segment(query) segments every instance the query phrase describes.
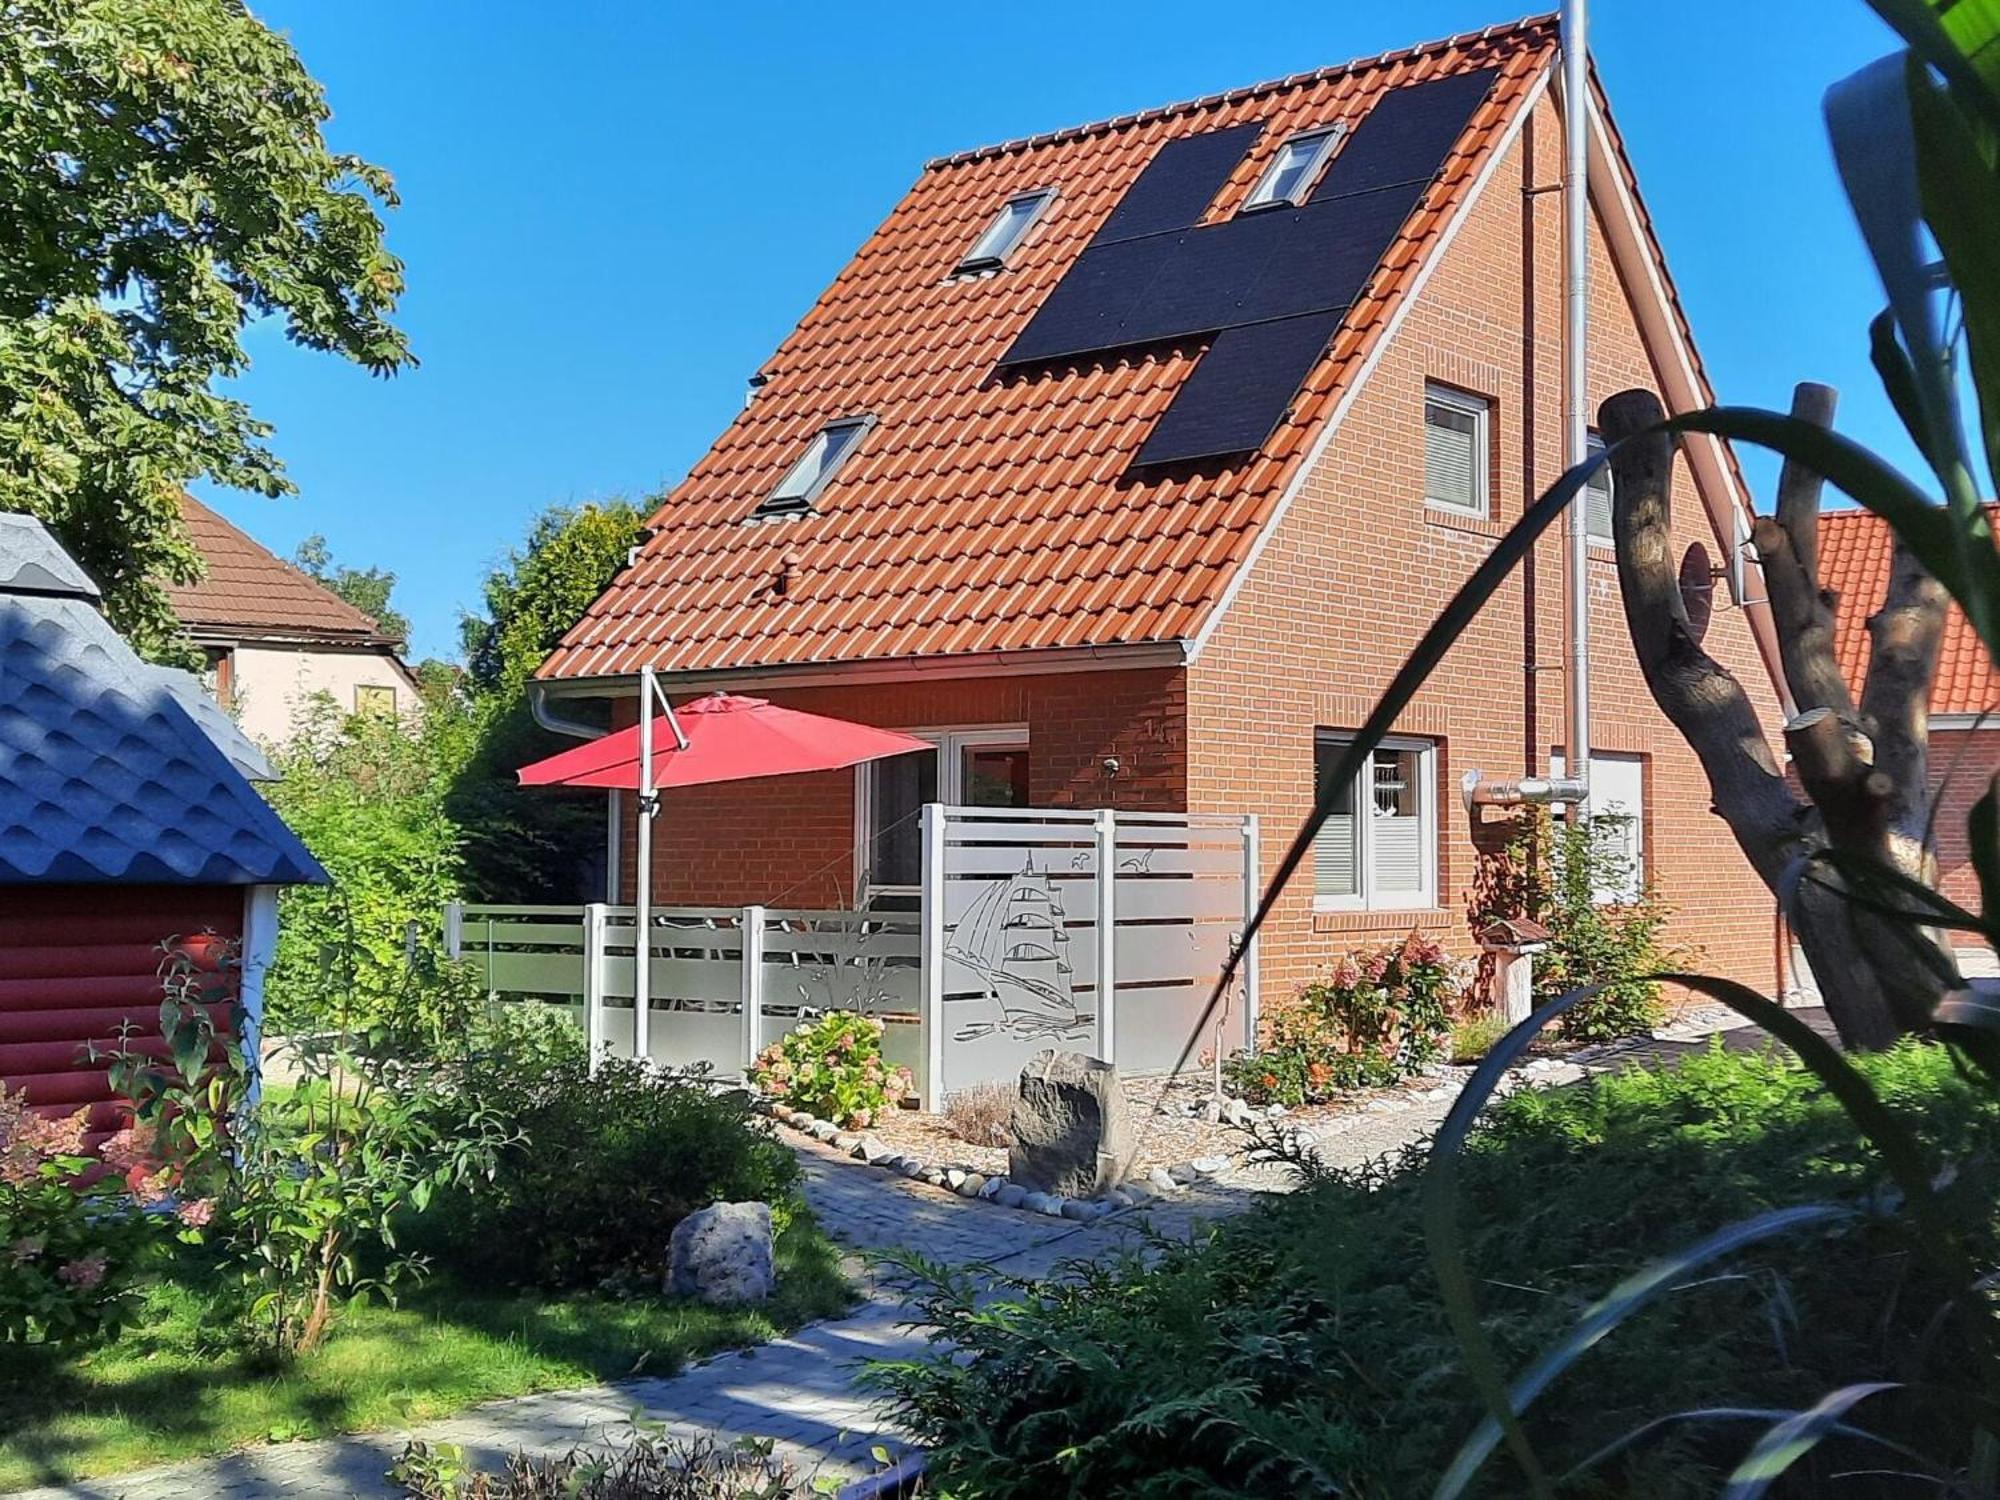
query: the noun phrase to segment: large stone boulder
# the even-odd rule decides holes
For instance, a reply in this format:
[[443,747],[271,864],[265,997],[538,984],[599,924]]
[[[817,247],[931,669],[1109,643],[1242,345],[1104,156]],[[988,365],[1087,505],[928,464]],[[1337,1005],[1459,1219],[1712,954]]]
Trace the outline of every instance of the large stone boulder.
[[1037,1054],[1022,1072],[1009,1127],[1014,1142],[1009,1155],[1009,1178],[1032,1190],[1069,1197],[1092,1197],[1114,1186],[1132,1144],[1124,1094],[1113,1066],[1078,1053],[1050,1049]]
[[770,1207],[762,1202],[718,1203],[690,1214],[675,1227],[670,1238],[667,1289],[672,1295],[690,1297],[711,1304],[755,1303],[767,1299],[775,1285],[773,1227]]

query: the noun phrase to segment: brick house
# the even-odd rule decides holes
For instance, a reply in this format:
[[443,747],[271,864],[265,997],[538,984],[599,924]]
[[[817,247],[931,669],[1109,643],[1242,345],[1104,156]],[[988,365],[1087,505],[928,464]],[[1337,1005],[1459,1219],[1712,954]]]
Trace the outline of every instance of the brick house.
[[[1933,791],[1938,800],[1934,822],[1941,888],[1949,898],[1976,912],[1981,905],[1976,875],[1969,861],[1966,833],[1969,810],[2000,772],[2000,721],[1987,717],[2000,707],[2000,676],[1964,614],[1954,604],[1946,618],[1930,705],[1930,763]],[[1884,597],[1891,570],[1893,539],[1885,521],[1865,510],[1828,511],[1821,516],[1819,562],[1822,585],[1836,594],[1842,603],[1835,616],[1835,650],[1841,669],[1858,696],[1872,649],[1866,620]],[[1969,935],[1967,954],[1976,954],[1982,971],[1991,969],[1993,957]]]
[[[722,688],[931,737],[940,751],[849,771],[672,793],[663,811],[653,887],[658,901],[837,905],[893,897],[912,881],[911,811],[924,800],[1260,814],[1268,875],[1330,761],[1439,608],[1532,497],[1560,472],[1561,131],[1555,21],[1543,17],[1236,91],[933,161],[756,376],[745,408],[651,519],[649,541],[540,669],[546,710],[597,697],[629,724],[635,674],[648,663],[681,695]],[[1561,749],[1564,567],[1555,534],[1516,572],[1414,704],[1295,882],[1264,943],[1265,994],[1276,997],[1337,951],[1420,927],[1470,952],[1462,896],[1497,813],[1463,806],[1460,777],[1544,772]],[[1633,815],[1637,849],[1711,967],[1768,988],[1783,981],[1775,903],[1736,851],[1693,756],[1653,706],[1633,661],[1608,544],[1591,561],[1594,784]],[[1710,390],[1602,94],[1592,105],[1590,404],[1634,384],[1656,388],[1671,410],[1707,403]],[[1778,715],[1772,640],[1754,582],[1741,606],[1720,563],[1748,525],[1748,499],[1728,451],[1701,438],[1678,459],[1675,524],[1698,592],[1713,596],[1705,645]],[[1348,285],[1314,299],[1278,285],[1270,336],[1185,305],[1269,301],[1277,260],[1227,232],[1273,210],[1309,227],[1315,203],[1344,215],[1328,254],[1297,273],[1312,285],[1390,209]],[[618,894],[631,891],[630,799],[612,801]],[[1591,494],[1592,527],[1608,531],[1608,496]]]

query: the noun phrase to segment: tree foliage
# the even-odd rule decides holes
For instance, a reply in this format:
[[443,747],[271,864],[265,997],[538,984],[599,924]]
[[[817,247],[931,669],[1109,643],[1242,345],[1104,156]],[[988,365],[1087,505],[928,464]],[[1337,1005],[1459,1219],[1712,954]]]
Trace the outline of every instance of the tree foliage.
[[383,633],[407,644],[411,635],[409,618],[393,606],[392,597],[398,575],[377,566],[363,569],[336,563],[324,536],[315,533],[300,543],[293,556],[293,564],[344,601],[368,615]]
[[111,620],[144,651],[166,650],[177,628],[162,583],[194,581],[201,566],[178,518],[181,489],[197,477],[274,496],[291,490],[267,441],[271,427],[215,386],[247,368],[242,332],[252,318],[280,316],[292,342],[389,374],[412,360],[403,336],[388,320],[404,287],[402,264],[385,249],[378,208],[396,202],[389,175],[357,157],[329,150],[322,133],[329,106],[290,45],[232,0],[11,0],[0,28],[0,418],[0,508],[40,515],[104,588]]

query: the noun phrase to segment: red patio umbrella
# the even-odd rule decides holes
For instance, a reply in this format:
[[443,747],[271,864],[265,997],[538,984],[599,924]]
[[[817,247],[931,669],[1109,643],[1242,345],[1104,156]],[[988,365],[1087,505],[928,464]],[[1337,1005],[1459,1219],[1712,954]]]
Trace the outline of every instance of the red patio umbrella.
[[[523,768],[518,774],[522,784],[637,790],[639,797],[635,914],[638,937],[634,951],[634,1052],[642,1060],[649,1057],[651,881],[651,819],[657,814],[659,789],[843,768],[904,753],[934,750],[934,745],[912,736],[786,708],[761,699],[716,693],[675,709],[660,691],[652,667],[641,671],[639,723]],[[595,1068],[598,1037],[591,1036],[591,1067]]]
[[[653,789],[660,789],[841,768],[905,753],[935,749],[929,742],[905,734],[782,707],[763,699],[716,693],[682,705],[652,721]],[[524,767],[518,774],[522,784],[641,790],[642,728],[637,724]]]

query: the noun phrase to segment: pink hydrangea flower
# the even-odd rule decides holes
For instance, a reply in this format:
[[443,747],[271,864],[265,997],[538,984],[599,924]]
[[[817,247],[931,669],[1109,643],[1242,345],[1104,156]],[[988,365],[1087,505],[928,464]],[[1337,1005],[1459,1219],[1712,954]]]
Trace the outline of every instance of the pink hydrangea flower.
[[213,1218],[215,1205],[213,1198],[202,1198],[182,1202],[175,1210],[176,1216],[182,1224],[192,1228],[199,1228],[207,1226]]
[[104,1251],[98,1250],[66,1263],[57,1270],[58,1277],[67,1284],[79,1290],[94,1289],[104,1281],[109,1265]]
[[37,1258],[46,1246],[46,1235],[28,1235],[15,1240],[10,1247],[10,1256],[15,1266],[23,1266]]

